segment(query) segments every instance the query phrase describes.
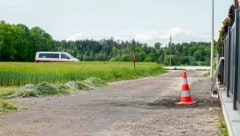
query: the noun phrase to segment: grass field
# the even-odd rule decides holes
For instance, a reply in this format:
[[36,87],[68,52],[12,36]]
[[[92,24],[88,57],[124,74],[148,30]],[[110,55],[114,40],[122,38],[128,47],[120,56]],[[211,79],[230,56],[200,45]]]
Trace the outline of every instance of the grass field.
[[69,81],[74,81],[85,80],[91,77],[95,77],[107,82],[120,80],[133,79],[141,77],[156,75],[160,74],[166,71],[159,65],[155,63],[136,63],[136,70],[133,69],[133,63],[123,62],[90,62],[68,63],[32,63],[4,62],[0,62],[0,86],[17,86],[27,84],[34,84],[42,82],[55,83],[63,83]]
[[74,93],[83,90],[87,90],[102,86],[107,82],[122,80],[139,78],[142,77],[158,75],[167,71],[161,67],[161,66],[155,63],[136,63],[136,69],[133,68],[133,63],[121,62],[90,62],[68,63],[29,63],[7,62],[0,62],[0,114],[19,109],[19,107],[3,100],[16,97],[37,97],[53,95],[64,95]]

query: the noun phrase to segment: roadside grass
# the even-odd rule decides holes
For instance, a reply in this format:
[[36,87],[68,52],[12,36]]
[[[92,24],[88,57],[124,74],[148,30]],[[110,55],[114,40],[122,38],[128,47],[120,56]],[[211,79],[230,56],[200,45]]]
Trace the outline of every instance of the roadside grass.
[[221,136],[229,136],[227,128],[225,121],[222,121],[221,125],[220,126],[221,132]]
[[0,114],[19,109],[16,105],[6,102],[6,99],[9,99],[17,97],[41,97],[59,95],[65,95],[77,93],[84,91],[91,90],[100,87],[106,86],[108,82],[123,80],[134,79],[142,77],[158,75],[166,72],[166,70],[156,63],[137,63],[135,71],[133,68],[133,64],[128,62],[90,62],[68,63],[30,63],[8,62],[0,62]]
[[52,84],[45,82],[40,83],[36,84],[27,84],[16,89],[14,93],[8,93],[11,95],[0,95],[1,98],[2,96],[2,99],[8,99],[18,97],[43,97],[48,96],[63,95],[67,95],[82,92],[80,91],[85,91],[97,88],[97,87],[101,87],[106,85],[107,84],[103,81],[97,78],[92,77],[88,79],[81,81],[70,81],[64,84]]
[[151,76],[160,74],[166,71],[161,66],[156,63],[136,63],[136,70],[133,69],[133,64],[129,62],[90,62],[68,63],[23,63],[13,62],[15,63],[9,62],[0,62],[0,86],[16,86],[28,84],[35,84],[43,82],[52,83],[64,83],[70,81],[78,81],[85,80],[91,77],[95,77],[107,82],[122,80],[133,79],[147,76]]
[[12,111],[16,110],[19,108],[17,106],[13,104],[0,99],[0,114],[6,113]]
[[[18,87],[14,86],[4,87],[0,87],[0,100],[4,100],[13,98],[18,97],[41,97],[48,96],[61,95],[65,95],[77,93],[84,91],[95,89],[97,88],[106,86],[107,84],[106,82],[100,79],[93,77],[90,78],[85,80],[79,81],[69,81],[64,84],[55,83],[51,83],[43,82],[36,84],[28,84]],[[1,109],[0,111],[1,113]]]
[[135,71],[133,68],[133,64],[129,62],[90,62],[68,63],[32,63],[10,62],[0,62],[0,114],[2,114],[20,109],[22,108],[11,103],[7,102],[7,99],[18,97],[40,97],[60,95],[66,95],[78,93],[84,91],[91,90],[100,87],[106,86],[108,82],[123,80],[134,79],[142,77],[158,75],[167,71],[159,65],[155,63],[137,63]]
[[9,86],[7,87],[0,87],[0,100],[2,98],[3,99],[15,93],[17,88],[19,87],[13,86]]

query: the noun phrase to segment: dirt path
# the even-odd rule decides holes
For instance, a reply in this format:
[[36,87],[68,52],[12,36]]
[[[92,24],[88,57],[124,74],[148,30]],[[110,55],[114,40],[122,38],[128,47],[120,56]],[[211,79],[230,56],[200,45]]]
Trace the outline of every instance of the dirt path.
[[0,116],[0,135],[3,136],[156,136],[160,135],[173,136],[191,136],[195,135],[200,136],[214,136],[219,135],[219,131],[220,121],[222,117],[220,105],[218,100],[210,98],[209,94],[210,84],[210,80],[202,75],[206,72],[196,71],[188,71],[188,77],[190,84],[192,97],[199,102],[194,106],[178,106],[174,103],[180,100],[180,92],[182,81],[181,75],[182,71],[175,71],[161,76],[130,81],[125,81],[112,83],[109,87],[72,96],[66,96],[46,98],[25,98],[10,100],[13,102],[29,107],[29,109]]

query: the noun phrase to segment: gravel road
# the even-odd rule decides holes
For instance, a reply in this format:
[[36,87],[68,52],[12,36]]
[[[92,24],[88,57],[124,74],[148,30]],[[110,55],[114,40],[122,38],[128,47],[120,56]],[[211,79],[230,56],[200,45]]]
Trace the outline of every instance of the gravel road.
[[0,115],[0,135],[3,136],[189,136],[215,136],[220,135],[220,123],[222,119],[222,113],[219,99],[211,98],[209,92],[210,90],[211,80],[203,75],[207,73],[203,71],[187,71],[192,97],[198,103],[192,106],[180,105],[175,104],[180,98],[182,79],[181,75],[183,71],[172,71],[164,75],[136,80],[115,82],[104,88],[85,92],[77,95],[42,98],[20,98],[9,100],[19,105],[26,106],[28,109],[3,115]]

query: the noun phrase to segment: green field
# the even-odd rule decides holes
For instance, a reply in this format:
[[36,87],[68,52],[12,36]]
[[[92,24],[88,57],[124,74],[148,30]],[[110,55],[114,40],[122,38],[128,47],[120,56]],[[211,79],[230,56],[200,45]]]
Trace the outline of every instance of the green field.
[[37,97],[57,95],[65,95],[75,93],[81,91],[94,89],[96,87],[100,87],[107,82],[130,79],[134,79],[142,77],[158,75],[162,73],[166,72],[166,70],[156,63],[136,63],[136,69],[133,68],[133,63],[121,62],[89,62],[67,63],[31,63],[9,62],[0,62],[0,114],[15,110],[21,108],[15,105],[4,101],[6,99],[17,97]]
[[27,84],[35,84],[43,82],[54,83],[64,83],[70,81],[74,81],[85,80],[91,77],[95,77],[107,82],[116,81],[120,80],[133,79],[141,77],[157,75],[166,72],[159,64],[155,63],[136,63],[136,69],[133,68],[133,63],[127,62],[89,62],[67,63],[32,63],[4,62],[0,62],[0,86],[17,86]]

